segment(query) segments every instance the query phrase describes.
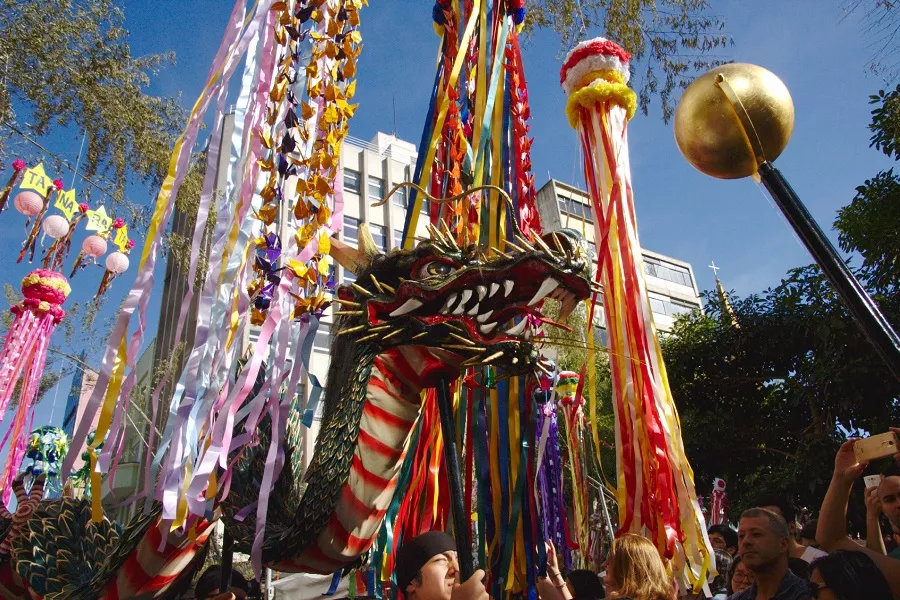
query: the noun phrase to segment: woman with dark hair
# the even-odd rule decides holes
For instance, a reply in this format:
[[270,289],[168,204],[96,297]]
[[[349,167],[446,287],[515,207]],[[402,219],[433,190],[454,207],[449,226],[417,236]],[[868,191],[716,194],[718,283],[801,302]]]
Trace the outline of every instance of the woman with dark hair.
[[810,596],[815,600],[893,600],[894,597],[886,580],[873,560],[862,552],[840,551],[815,560],[810,566],[811,574],[809,585]]
[[727,585],[726,589],[729,596],[745,590],[753,584],[755,579],[753,572],[748,569],[743,563],[740,555],[736,555],[729,571]]

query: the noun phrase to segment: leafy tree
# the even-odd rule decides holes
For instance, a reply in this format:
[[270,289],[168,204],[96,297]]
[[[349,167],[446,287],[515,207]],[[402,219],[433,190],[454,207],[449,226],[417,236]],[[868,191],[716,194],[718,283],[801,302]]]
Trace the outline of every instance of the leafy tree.
[[635,71],[644,71],[638,88],[639,106],[647,115],[653,96],[659,96],[664,121],[668,121],[673,115],[677,98],[672,94],[691,83],[698,74],[726,61],[726,48],[734,42],[724,31],[725,21],[711,12],[708,0],[638,0],[627,2],[612,0],[537,0],[528,5],[526,27],[551,28],[560,35],[563,48],[567,50],[581,39],[589,29],[599,29],[604,36],[616,41],[632,54]]
[[[838,232],[840,245],[846,252],[858,252],[863,260],[860,274],[874,290],[883,293],[896,290],[900,276],[900,176],[890,169],[881,172],[856,189],[857,194],[848,206],[840,209],[834,225]],[[871,145],[889,157],[900,160],[900,84],[894,91],[887,93],[883,90],[870,97],[870,104],[875,105],[869,127],[872,132]]]
[[[680,318],[663,345],[669,380],[681,417],[685,444],[701,492],[708,491],[714,477],[724,477],[737,510],[744,508],[762,493],[781,493],[812,509],[818,509],[830,478],[834,453],[839,442],[838,424],[852,425],[874,432],[884,431],[900,417],[900,384],[885,374],[883,363],[856,326],[826,278],[814,265],[791,270],[780,284],[757,295],[731,299],[736,326],[712,292],[707,292],[705,314],[695,313]],[[883,303],[888,316],[897,322],[900,310],[897,296]]]
[[16,131],[35,139],[56,131],[75,131],[86,136],[85,151],[80,170],[89,177],[101,175],[112,179],[112,186],[100,184],[115,202],[123,202],[129,177],[134,176],[150,184],[158,184],[164,175],[170,150],[183,121],[184,113],[175,99],[155,97],[145,93],[151,77],[163,64],[175,60],[171,53],[138,57],[132,55],[124,25],[124,12],[111,0],[63,0],[56,2],[33,0],[0,0],[0,126],[0,150],[7,154],[32,149]]

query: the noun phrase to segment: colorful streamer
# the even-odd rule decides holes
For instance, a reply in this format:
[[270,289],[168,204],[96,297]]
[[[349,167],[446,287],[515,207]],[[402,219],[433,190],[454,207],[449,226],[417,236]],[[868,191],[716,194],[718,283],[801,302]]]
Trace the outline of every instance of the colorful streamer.
[[609,332],[617,447],[619,523],[620,531],[647,535],[671,563],[681,581],[699,591],[710,573],[712,551],[696,495],[692,471],[684,451],[680,425],[667,378],[648,300],[635,215],[627,142],[627,122],[634,113],[635,95],[627,86],[629,55],[615,43],[599,38],[579,44],[567,57],[561,70],[561,82],[569,95],[567,113],[581,140],[584,157],[585,176],[593,208],[598,259],[598,278],[603,287],[605,316]]

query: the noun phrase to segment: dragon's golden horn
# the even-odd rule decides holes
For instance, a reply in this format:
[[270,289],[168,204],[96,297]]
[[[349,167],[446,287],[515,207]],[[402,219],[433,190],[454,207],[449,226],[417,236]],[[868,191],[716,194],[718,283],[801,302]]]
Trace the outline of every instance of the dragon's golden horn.
[[337,334],[338,336],[353,333],[367,329],[368,325],[361,325],[350,328],[340,330]]
[[452,337],[469,346],[475,346],[475,343],[469,339],[456,334],[452,332],[448,332],[448,334]]
[[351,287],[352,287],[359,292],[366,296],[370,297],[374,295],[373,293],[354,282],[351,282]]
[[377,279],[375,275],[370,273],[370,278],[376,287],[376,288],[380,293],[384,293],[384,291],[381,284]]
[[339,239],[332,237],[330,241],[330,248],[329,253],[337,263],[355,275],[359,275],[369,268],[374,260],[380,253],[373,239],[367,223],[361,222],[358,228],[358,247],[354,247]]

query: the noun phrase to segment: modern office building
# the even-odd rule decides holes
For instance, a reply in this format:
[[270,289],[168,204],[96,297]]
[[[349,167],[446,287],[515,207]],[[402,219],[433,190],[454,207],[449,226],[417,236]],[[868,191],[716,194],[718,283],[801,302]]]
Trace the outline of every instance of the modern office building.
[[[702,305],[692,267],[689,263],[642,248],[645,278],[655,325],[660,333],[670,332],[676,316],[696,310],[702,310]],[[554,231],[564,228],[570,228],[582,232],[587,240],[594,240],[594,225],[588,192],[551,178],[537,193],[537,205],[544,231]],[[602,341],[606,344],[605,321],[601,310],[595,313],[595,323],[604,329],[598,333]],[[595,268],[597,254],[595,244],[591,241]]]

